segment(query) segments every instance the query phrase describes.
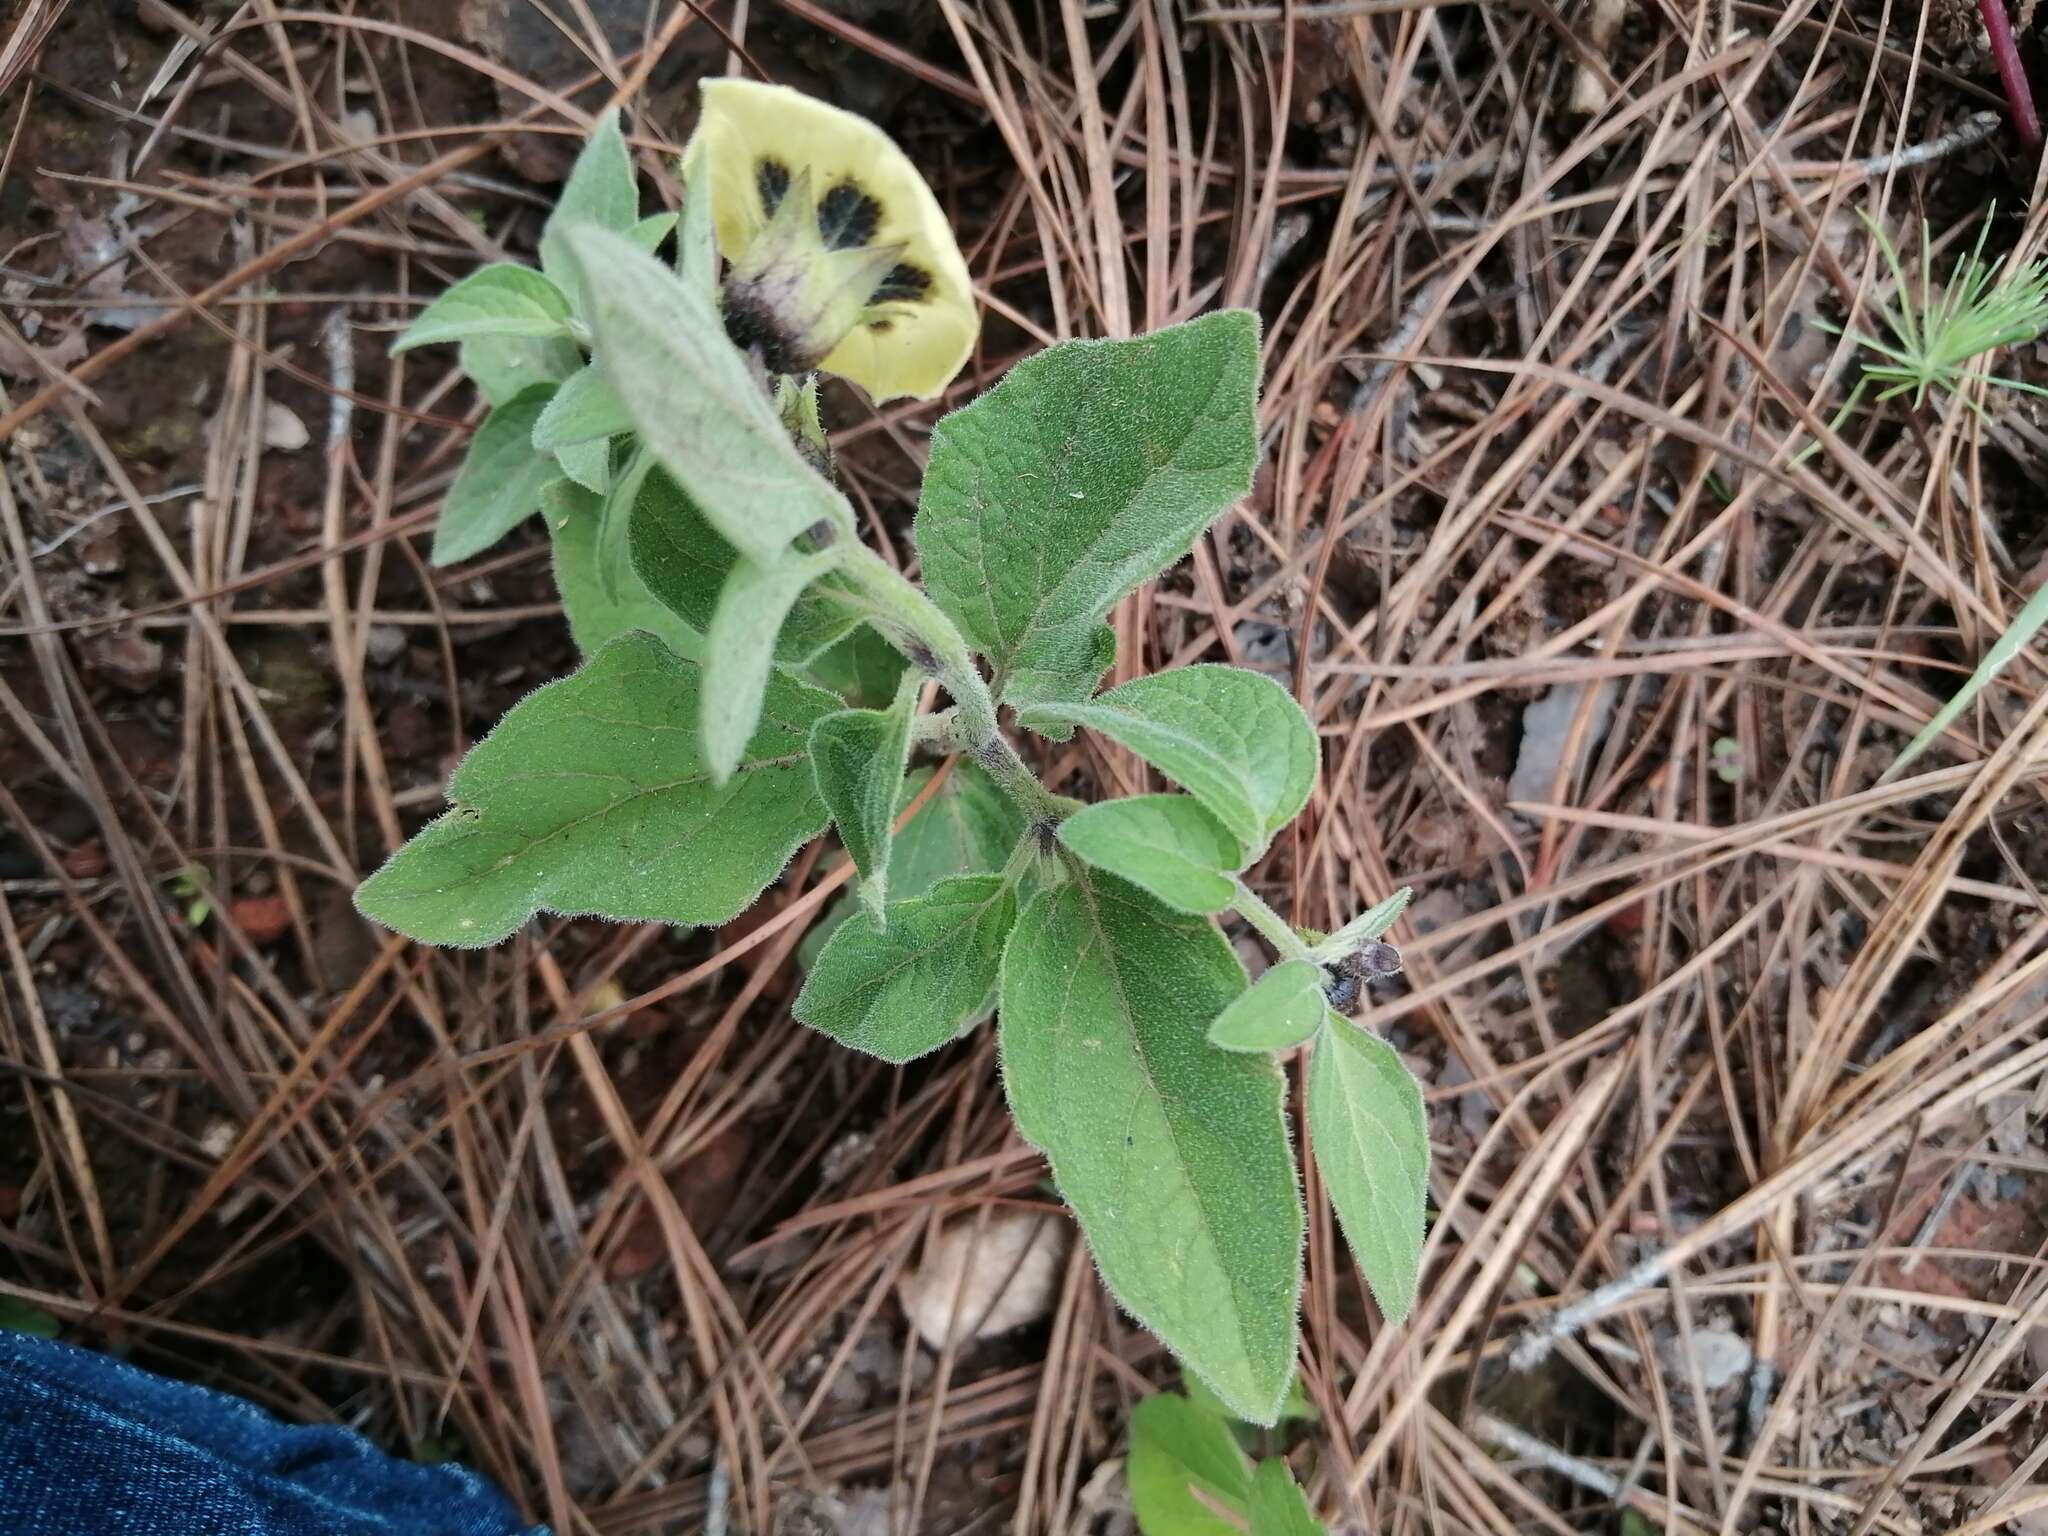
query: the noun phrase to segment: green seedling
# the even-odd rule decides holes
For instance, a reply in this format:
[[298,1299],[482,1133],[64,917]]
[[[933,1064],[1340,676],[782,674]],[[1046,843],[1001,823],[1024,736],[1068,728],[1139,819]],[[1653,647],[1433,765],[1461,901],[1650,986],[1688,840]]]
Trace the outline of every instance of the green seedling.
[[[543,911],[711,927],[747,909],[801,847],[834,826],[859,889],[812,947],[795,1016],[853,1048],[907,1063],[998,1015],[1007,1095],[1023,1133],[1043,1150],[1112,1291],[1238,1417],[1273,1423],[1293,1376],[1305,1220],[1278,1056],[1306,1048],[1311,1146],[1365,1276],[1390,1321],[1408,1314],[1420,1270],[1428,1158],[1420,1092],[1386,1043],[1330,1009],[1348,977],[1385,974],[1403,894],[1313,947],[1247,886],[1245,875],[1312,796],[1321,762],[1316,730],[1284,687],[1246,669],[1195,665],[1097,692],[1117,653],[1106,617],[1120,600],[1173,565],[1253,481],[1260,343],[1257,317],[1225,310],[1135,340],[1066,342],[1035,355],[935,428],[914,527],[920,583],[870,549],[837,481],[819,413],[817,375],[832,372],[879,399],[938,397],[974,349],[977,316],[968,272],[929,188],[873,125],[780,88],[714,81],[684,161],[681,215],[642,216],[632,161],[615,119],[599,125],[542,236],[540,270],[498,263],[463,280],[422,312],[397,347],[450,342],[491,407],[439,512],[435,561],[475,556],[538,511],[582,666],[511,709],[451,777],[448,809],[359,888],[360,910],[421,942],[493,945]],[[998,716],[1051,741],[1094,730],[1154,766],[1178,791],[1083,806],[1043,786]],[[1254,989],[1215,917],[1244,916],[1276,950],[1275,982]]]
[[[1253,1461],[1242,1448],[1250,1433],[1228,1408],[1191,1383],[1189,1395],[1161,1394],[1141,1400],[1132,1415],[1126,1471],[1133,1509],[1142,1536],[1325,1536],[1327,1528],[1315,1518],[1285,1459],[1276,1455]],[[1313,1417],[1296,1409],[1298,1386],[1284,1417]]]

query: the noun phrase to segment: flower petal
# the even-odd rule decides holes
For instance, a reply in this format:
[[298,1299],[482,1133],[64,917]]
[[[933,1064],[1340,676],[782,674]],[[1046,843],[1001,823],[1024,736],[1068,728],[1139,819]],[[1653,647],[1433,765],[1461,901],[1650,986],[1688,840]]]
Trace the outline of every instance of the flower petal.
[[789,190],[799,168],[809,168],[820,235],[830,249],[901,245],[903,250],[861,323],[827,355],[821,367],[858,383],[879,403],[907,395],[925,400],[939,395],[964,364],[979,330],[971,280],[949,225],[932,192],[903,152],[874,123],[785,87],[732,79],[705,80],[701,121],[684,153],[686,165],[701,166],[721,253],[736,261]]

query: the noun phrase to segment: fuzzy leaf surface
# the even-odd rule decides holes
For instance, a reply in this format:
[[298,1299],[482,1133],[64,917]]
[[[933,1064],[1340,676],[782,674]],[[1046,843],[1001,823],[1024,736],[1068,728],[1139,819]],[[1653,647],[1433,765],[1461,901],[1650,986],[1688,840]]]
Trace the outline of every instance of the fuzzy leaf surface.
[[1392,1047],[1378,1036],[1332,1013],[1312,1053],[1307,1089],[1307,1115],[1315,1160],[1347,1240],[1385,1316],[1393,1323],[1404,1319],[1412,1306],[1419,1277],[1424,1234],[1430,1151],[1421,1090]]
[[554,449],[553,456],[562,472],[571,482],[600,496],[607,492],[611,479],[611,456],[609,443],[601,439],[578,443]]
[[[629,151],[622,134],[618,109],[605,113],[573,165],[540,236],[539,251],[542,268],[573,300],[582,298],[583,275],[568,238],[569,230],[586,223],[630,238],[639,223],[639,193]],[[659,234],[645,250],[659,244]]]
[[581,351],[566,334],[542,337],[489,335],[472,336],[462,342],[459,351],[460,366],[492,406],[503,406],[534,385],[561,383],[585,365]]
[[[893,840],[888,867],[887,890],[900,901],[923,894],[943,879],[956,874],[987,873],[1001,869],[1025,832],[1025,819],[1014,803],[971,761],[962,760]],[[809,970],[834,932],[856,910],[857,898],[849,892],[807,933],[798,953],[799,963]],[[913,770],[900,789],[896,812],[899,816],[932,777],[934,769]]]
[[572,229],[566,237],[589,280],[588,307],[599,365],[644,442],[707,519],[737,551],[763,565],[778,561],[797,535],[823,519],[850,528],[852,515],[843,499],[802,459],[739,352],[731,345],[712,299],[621,237],[586,225]]
[[[667,473],[657,467],[645,476],[632,503],[625,530],[631,566],[648,590],[686,623],[701,631],[708,630],[740,556]],[[860,614],[834,595],[842,590],[830,573],[821,573],[820,579],[796,598],[773,641],[776,660],[789,665],[803,664],[846,637],[861,621]]]
[[1006,1087],[1019,1128],[1049,1157],[1059,1190],[1078,1216],[1105,1280],[1124,1308],[1161,1338],[1238,1416],[1255,1423],[1273,1423],[1293,1373],[1304,1217],[1284,1118],[1282,1080],[1272,1059],[1220,1051],[1204,1038],[1205,1025],[1245,988],[1244,972],[1229,944],[1209,921],[1174,913],[1145,892],[1101,872],[1085,870],[1031,900],[1010,937],[1002,977],[1001,1042]]
[[599,569],[602,498],[564,480],[543,494],[542,510],[550,532],[555,582],[578,652],[587,659],[614,637],[632,630],[645,630],[659,637],[679,657],[696,661],[701,651],[701,635],[648,593],[631,571],[605,573]]
[[566,336],[570,305],[560,289],[543,274],[515,263],[490,263],[455,284],[426,307],[392,346],[394,354],[425,345],[486,337],[544,338]]
[[744,758],[762,713],[764,696],[774,673],[775,641],[787,614],[807,586],[835,564],[831,554],[815,554],[763,564],[742,557],[730,572],[705,636],[703,651],[704,681],[702,709],[703,751],[717,781],[723,782]]
[[542,490],[561,474],[552,456],[533,449],[531,428],[550,397],[551,386],[537,386],[491,411],[472,438],[461,467],[444,498],[431,551],[431,562],[438,567],[463,561],[492,546],[540,506]]
[[886,898],[886,879],[893,834],[893,823],[909,755],[916,686],[913,682],[901,690],[889,710],[844,710],[821,718],[811,730],[810,749],[821,795],[862,878],[862,895],[879,917]]
[[[850,633],[809,658],[804,667],[809,679],[835,692],[855,707],[880,707],[891,701],[909,665],[906,658],[871,628],[860,624]],[[785,636],[791,627],[785,624]]]
[[1255,409],[1259,369],[1259,320],[1248,311],[1222,311],[1139,339],[1065,342],[1024,360],[984,397],[943,419],[936,430],[914,530],[930,595],[994,664],[1002,698],[1016,705],[1086,698],[1112,656],[1102,620],[1117,601],[1185,556],[1199,532],[1249,490],[1257,457]]
[[504,939],[539,910],[691,925],[721,924],[745,909],[800,845],[822,831],[826,818],[804,750],[810,726],[836,703],[829,695],[778,675],[770,680],[761,723],[731,777],[715,783],[698,740],[701,672],[650,635],[632,632],[613,641],[570,677],[546,685],[514,707],[458,767],[447,792],[455,808],[422,830],[356,891],[363,914],[425,943],[478,947]]
[[1140,795],[1096,803],[1070,816],[1059,825],[1059,840],[1088,863],[1140,886],[1177,911],[1199,915],[1223,910],[1231,906],[1235,891],[1233,873],[1243,861],[1239,842],[1194,798],[1178,795]]
[[1015,887],[998,875],[966,875],[939,881],[926,895],[889,905],[885,929],[867,909],[856,911],[837,928],[819,956],[793,1008],[799,1020],[854,1047],[894,1063],[903,1063],[943,1046],[990,1013],[1006,939],[1017,917]]
[[1253,1473],[1228,1426],[1179,1395],[1167,1393],[1141,1399],[1132,1412],[1126,1474],[1134,1511],[1142,1536],[1244,1536],[1244,1526],[1228,1519],[1216,1507],[1243,1514],[1253,1494]]
[[1085,725],[1132,750],[1196,797],[1255,858],[1310,799],[1320,766],[1315,729],[1288,691],[1260,673],[1224,664],[1199,664],[1138,678],[1087,702],[1039,706],[1019,714],[1024,724]]
[[1314,1517],[1305,1497],[1284,1461],[1276,1457],[1262,1461],[1254,1473],[1247,1509],[1250,1536],[1327,1536],[1326,1527]]
[[1324,977],[1319,967],[1305,960],[1286,960],[1269,968],[1257,981],[1218,1015],[1207,1032],[1211,1043],[1230,1051],[1267,1052],[1287,1049],[1311,1038],[1329,1010],[1324,995]]
[[585,365],[565,380],[536,420],[533,436],[534,447],[544,452],[575,444],[609,438],[631,429],[631,420],[595,365]]

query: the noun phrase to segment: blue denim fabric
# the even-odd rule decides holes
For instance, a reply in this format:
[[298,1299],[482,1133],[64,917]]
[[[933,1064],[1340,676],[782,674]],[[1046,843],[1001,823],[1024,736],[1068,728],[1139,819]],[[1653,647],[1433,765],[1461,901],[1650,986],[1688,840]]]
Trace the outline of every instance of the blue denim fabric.
[[422,1465],[389,1457],[355,1432],[334,1426],[291,1427],[241,1399],[160,1377],[101,1354],[0,1329],[0,1531],[10,1536],[547,1536],[544,1528],[524,1526],[502,1495],[479,1475],[453,1464]]

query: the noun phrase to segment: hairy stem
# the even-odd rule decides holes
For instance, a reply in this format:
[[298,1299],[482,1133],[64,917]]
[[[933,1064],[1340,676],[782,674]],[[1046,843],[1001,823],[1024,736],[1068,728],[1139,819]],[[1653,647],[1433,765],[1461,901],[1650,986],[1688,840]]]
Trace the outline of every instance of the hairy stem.
[[870,604],[885,637],[917,666],[936,678],[955,703],[947,729],[948,744],[964,751],[1023,809],[1035,826],[1050,829],[1068,814],[1074,803],[1048,792],[1001,731],[993,698],[965,639],[947,615],[918,587],[862,543],[844,546],[840,571]]
[[1282,960],[1303,959],[1315,964],[1315,958],[1303,940],[1294,932],[1293,928],[1241,879],[1237,877],[1233,909],[1251,923],[1279,953]]

